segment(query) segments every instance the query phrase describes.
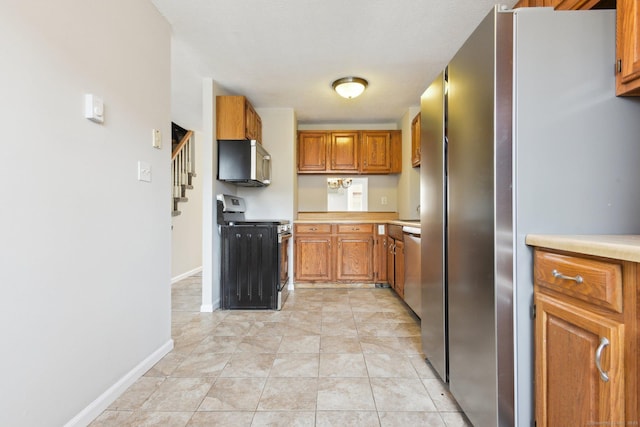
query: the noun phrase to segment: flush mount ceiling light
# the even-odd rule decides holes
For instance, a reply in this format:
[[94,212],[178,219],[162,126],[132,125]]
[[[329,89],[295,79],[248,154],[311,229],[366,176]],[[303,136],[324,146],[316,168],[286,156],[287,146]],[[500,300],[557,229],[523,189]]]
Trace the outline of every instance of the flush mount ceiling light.
[[367,87],[368,83],[365,79],[358,77],[345,77],[337,80],[333,82],[332,86],[335,91],[341,96],[345,98],[350,99],[355,98],[362,94]]

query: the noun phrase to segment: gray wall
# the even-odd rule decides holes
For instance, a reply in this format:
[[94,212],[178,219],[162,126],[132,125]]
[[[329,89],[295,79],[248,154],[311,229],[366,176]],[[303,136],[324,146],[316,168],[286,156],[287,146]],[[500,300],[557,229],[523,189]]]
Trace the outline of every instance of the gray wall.
[[[85,425],[172,347],[170,331],[170,149],[170,27],[147,0],[114,0],[106,2],[62,0],[53,2],[12,2],[0,12],[0,49],[5,60],[0,68],[0,114],[3,119],[3,165],[0,171],[2,208],[0,215],[0,326],[3,339],[0,426]],[[99,125],[83,118],[83,97],[88,92],[104,98],[105,123]],[[152,172],[152,183],[137,181],[137,161],[149,162]],[[161,130],[164,144],[161,150],[152,147],[153,128]]]

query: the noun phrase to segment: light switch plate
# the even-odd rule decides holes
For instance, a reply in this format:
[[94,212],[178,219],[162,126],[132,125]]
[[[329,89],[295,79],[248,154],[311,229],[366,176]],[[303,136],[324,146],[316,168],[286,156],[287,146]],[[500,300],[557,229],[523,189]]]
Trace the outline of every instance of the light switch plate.
[[147,182],[151,182],[152,179],[151,168],[150,164],[148,162],[138,161],[138,180],[140,181]]
[[154,148],[161,149],[162,147],[162,136],[161,131],[157,129],[153,129],[152,132],[152,145]]
[[85,100],[84,117],[96,123],[104,123],[104,104],[102,99],[92,94],[85,94]]

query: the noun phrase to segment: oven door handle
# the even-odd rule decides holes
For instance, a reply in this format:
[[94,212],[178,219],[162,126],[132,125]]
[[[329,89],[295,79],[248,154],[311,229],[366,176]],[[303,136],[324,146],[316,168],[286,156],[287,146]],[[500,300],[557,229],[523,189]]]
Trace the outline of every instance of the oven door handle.
[[292,237],[292,233],[284,233],[282,234],[278,234],[278,243],[282,243],[283,241]]

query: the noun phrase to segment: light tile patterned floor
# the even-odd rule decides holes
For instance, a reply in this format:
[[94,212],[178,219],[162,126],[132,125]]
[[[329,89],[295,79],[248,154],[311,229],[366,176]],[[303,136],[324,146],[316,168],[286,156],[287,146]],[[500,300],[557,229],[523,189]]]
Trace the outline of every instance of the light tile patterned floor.
[[109,426],[174,426],[178,427],[215,426],[389,426],[466,427],[470,425],[441,382],[426,363],[421,352],[419,321],[391,289],[299,289],[291,293],[282,311],[217,311],[213,313],[200,313],[201,276],[193,276],[174,284],[172,295],[172,325],[175,348],[135,383],[92,423],[90,427]]

